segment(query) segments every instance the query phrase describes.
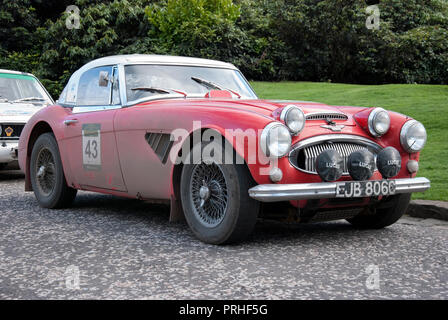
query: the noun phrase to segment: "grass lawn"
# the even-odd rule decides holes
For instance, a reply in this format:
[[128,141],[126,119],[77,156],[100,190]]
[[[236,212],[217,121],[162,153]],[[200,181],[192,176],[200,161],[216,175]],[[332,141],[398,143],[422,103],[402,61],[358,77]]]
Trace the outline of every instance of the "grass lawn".
[[302,100],[320,102],[332,105],[347,105],[371,107],[376,106],[395,111],[411,116],[424,124],[428,134],[428,141],[421,154],[419,176],[424,176],[431,180],[431,189],[425,193],[417,193],[412,196],[416,199],[441,200],[448,201],[448,86],[428,85],[355,85],[324,83],[296,82],[251,82],[252,86],[261,98],[271,99]]

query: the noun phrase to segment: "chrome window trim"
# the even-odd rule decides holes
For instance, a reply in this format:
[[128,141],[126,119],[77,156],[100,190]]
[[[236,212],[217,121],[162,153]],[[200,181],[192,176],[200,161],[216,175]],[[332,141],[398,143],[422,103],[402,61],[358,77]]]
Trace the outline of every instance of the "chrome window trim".
[[123,107],[120,105],[109,105],[107,106],[71,106],[73,107],[72,112],[73,114],[80,113],[92,112],[109,110],[120,109]]
[[[109,97],[109,105],[112,105],[113,101],[114,91],[115,80],[117,82],[120,87],[120,83],[118,71],[118,67],[116,65],[112,67],[112,76],[110,82],[111,80],[111,89]],[[121,105],[121,93],[119,89],[120,102],[119,105]]]
[[373,149],[378,152],[384,148],[376,143],[368,139],[361,136],[352,135],[344,134],[329,134],[327,135],[323,135],[311,137],[301,141],[293,145],[288,155],[289,162],[291,166],[302,172],[310,174],[317,175],[317,172],[308,171],[298,167],[292,162],[293,154],[296,151],[313,145],[325,142],[349,142],[357,144],[369,146]]
[[117,65],[118,69],[118,78],[120,95],[121,103],[123,107],[127,106],[126,87],[124,64],[119,64]]

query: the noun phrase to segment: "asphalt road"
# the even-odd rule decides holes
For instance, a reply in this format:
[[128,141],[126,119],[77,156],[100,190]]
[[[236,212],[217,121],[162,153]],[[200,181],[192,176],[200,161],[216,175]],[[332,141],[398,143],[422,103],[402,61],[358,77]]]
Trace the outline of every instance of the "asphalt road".
[[15,171],[0,173],[0,299],[191,299],[375,299],[448,299],[448,223],[443,221],[405,218],[393,226],[380,231],[357,231],[344,221],[306,225],[295,225],[266,221],[259,222],[254,233],[247,242],[239,245],[218,247],[204,244],[195,239],[185,224],[168,224],[168,210],[137,201],[83,192],[79,194],[73,208],[65,210],[49,210],[38,207],[33,194],[23,192],[23,176]]

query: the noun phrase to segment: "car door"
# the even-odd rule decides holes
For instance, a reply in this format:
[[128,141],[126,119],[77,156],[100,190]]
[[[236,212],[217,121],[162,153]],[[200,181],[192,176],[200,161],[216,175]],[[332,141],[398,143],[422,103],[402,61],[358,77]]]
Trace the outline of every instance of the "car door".
[[76,182],[80,187],[91,187],[111,190],[126,191],[125,185],[121,171],[114,130],[114,118],[121,105],[120,99],[117,66],[102,66],[85,71],[80,77],[77,87],[76,100],[76,105],[64,120],[64,137],[63,141],[65,150],[68,150],[70,167]]

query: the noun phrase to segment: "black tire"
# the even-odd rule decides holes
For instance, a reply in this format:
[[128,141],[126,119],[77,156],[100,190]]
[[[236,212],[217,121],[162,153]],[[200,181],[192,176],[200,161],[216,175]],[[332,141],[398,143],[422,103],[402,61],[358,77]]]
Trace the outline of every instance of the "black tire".
[[378,208],[374,209],[370,209],[369,214],[361,214],[346,220],[351,223],[354,227],[362,229],[380,229],[391,225],[398,221],[401,217],[406,211],[411,199],[411,193],[407,194],[402,194],[389,197],[384,202],[379,204]]
[[[181,176],[181,195],[182,205],[187,223],[197,238],[206,243],[213,244],[227,244],[241,241],[247,237],[252,231],[256,222],[260,208],[259,202],[249,197],[247,190],[255,184],[246,165],[242,164],[236,164],[235,159],[237,155],[233,154],[234,164],[225,164],[204,159],[198,164],[184,164]],[[224,148],[220,143],[210,142],[217,152],[213,155],[213,159],[224,159]],[[208,190],[208,197],[199,198],[201,194],[197,184],[202,182]],[[187,159],[191,159],[192,153],[201,151],[207,144],[203,143],[194,146]],[[200,177],[206,177],[204,181],[200,182]]]
[[0,163],[0,170],[4,170],[8,164],[9,163]]
[[45,208],[63,208],[71,205],[76,196],[77,190],[69,187],[66,182],[57,142],[52,133],[45,133],[38,137],[33,147],[30,165],[30,178],[34,193],[39,205]]

